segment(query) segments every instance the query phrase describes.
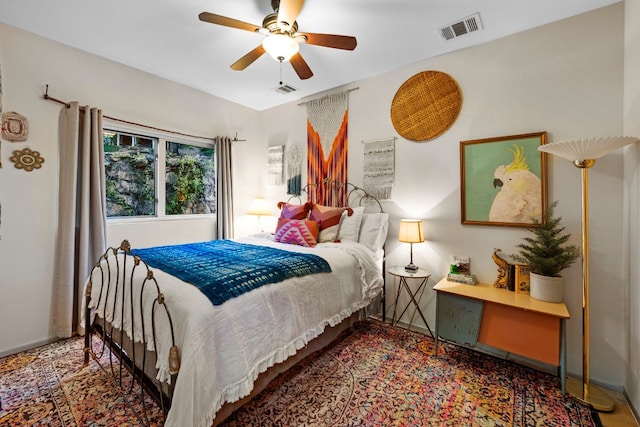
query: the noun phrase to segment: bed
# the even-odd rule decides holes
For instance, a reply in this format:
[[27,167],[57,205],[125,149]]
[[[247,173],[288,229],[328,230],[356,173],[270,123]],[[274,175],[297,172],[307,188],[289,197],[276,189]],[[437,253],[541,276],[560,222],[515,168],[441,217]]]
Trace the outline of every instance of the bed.
[[[132,249],[126,240],[119,248],[111,248],[101,257],[88,280],[85,295],[85,363],[91,358],[99,359],[96,348],[113,353],[133,374],[137,381],[143,384],[141,394],[152,393],[166,412],[165,426],[209,426],[218,424],[267,385],[271,380],[307,355],[325,346],[356,321],[367,316],[373,305],[378,305],[384,289],[384,247],[388,225],[388,214],[382,213],[380,203],[367,204],[372,198],[360,188],[352,187],[349,199],[356,207],[344,209],[338,220],[334,208],[319,205],[284,203],[276,232],[225,241],[203,242],[175,247]],[[296,263],[295,272],[274,283],[267,283],[218,301],[219,293],[195,286],[188,277],[202,262],[183,257],[188,245],[236,254],[245,251],[255,259],[270,258],[273,253],[288,259],[308,258],[319,264],[326,264],[323,270],[299,273],[300,266]],[[292,224],[315,223],[319,227],[317,242],[309,246],[292,244],[301,233]],[[187,276],[181,276],[175,265],[187,265]],[[242,278],[241,288],[257,280]],[[215,271],[231,270],[235,268],[217,265]],[[302,220],[300,210],[308,209],[307,217]],[[169,262],[175,252],[178,264]],[[114,375],[121,380],[123,374],[115,370]],[[277,269],[286,270],[282,262]],[[215,258],[205,251],[204,257]],[[94,339],[104,345],[97,347]],[[381,312],[378,306],[372,311]]]

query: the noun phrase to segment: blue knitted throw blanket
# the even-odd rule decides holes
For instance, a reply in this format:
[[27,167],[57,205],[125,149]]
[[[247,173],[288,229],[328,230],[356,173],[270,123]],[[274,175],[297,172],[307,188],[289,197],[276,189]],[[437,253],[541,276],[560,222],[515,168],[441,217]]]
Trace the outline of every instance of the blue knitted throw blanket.
[[229,240],[215,240],[206,242],[136,249],[130,251],[153,267],[157,268],[197,287],[205,294],[214,305],[219,305],[230,299],[267,284],[280,282],[289,278],[332,271],[326,260],[317,255],[287,251],[270,247],[241,243]]

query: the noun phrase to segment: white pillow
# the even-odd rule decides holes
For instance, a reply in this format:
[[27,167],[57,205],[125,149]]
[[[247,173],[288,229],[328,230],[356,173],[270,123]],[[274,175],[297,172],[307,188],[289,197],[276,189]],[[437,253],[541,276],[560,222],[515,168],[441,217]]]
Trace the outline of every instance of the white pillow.
[[364,213],[362,219],[359,236],[359,242],[365,245],[375,253],[383,247],[385,243],[388,231],[388,213]]
[[353,211],[350,217],[347,210],[344,211],[341,218],[338,232],[337,239],[341,241],[346,240],[358,242],[359,238],[360,228],[365,208],[366,207],[357,207],[352,209]]

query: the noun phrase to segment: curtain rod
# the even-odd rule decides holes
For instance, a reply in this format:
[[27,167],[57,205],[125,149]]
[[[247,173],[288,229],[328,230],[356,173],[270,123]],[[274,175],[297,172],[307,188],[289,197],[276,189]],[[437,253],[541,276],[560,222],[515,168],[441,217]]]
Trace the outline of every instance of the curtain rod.
[[[103,115],[103,117],[111,120],[131,125],[137,126],[148,129],[179,135],[194,138],[202,139],[211,141],[215,141],[215,138],[199,136],[160,128],[142,124],[117,118],[106,115]],[[70,103],[57,99],[48,95],[48,90],[49,86],[48,83],[45,87],[45,92],[43,95],[43,99],[52,101],[70,108]],[[246,141],[244,140],[239,140],[236,132],[236,134],[232,140],[235,141]]]
[[[312,101],[321,100],[329,97],[335,94],[329,94],[325,95],[315,99],[311,99],[307,101],[296,104],[299,106],[305,105],[307,103]],[[355,88],[348,89],[344,92],[351,92],[359,89],[359,87],[355,87]],[[339,93],[341,92],[337,92],[335,93]]]

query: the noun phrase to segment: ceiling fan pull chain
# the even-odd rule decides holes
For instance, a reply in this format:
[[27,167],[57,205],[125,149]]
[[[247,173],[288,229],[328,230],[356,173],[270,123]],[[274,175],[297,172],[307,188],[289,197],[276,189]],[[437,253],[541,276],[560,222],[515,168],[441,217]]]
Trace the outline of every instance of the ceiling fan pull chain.
[[281,86],[283,85],[282,76],[282,61],[279,62],[280,70],[280,78],[279,85]]

